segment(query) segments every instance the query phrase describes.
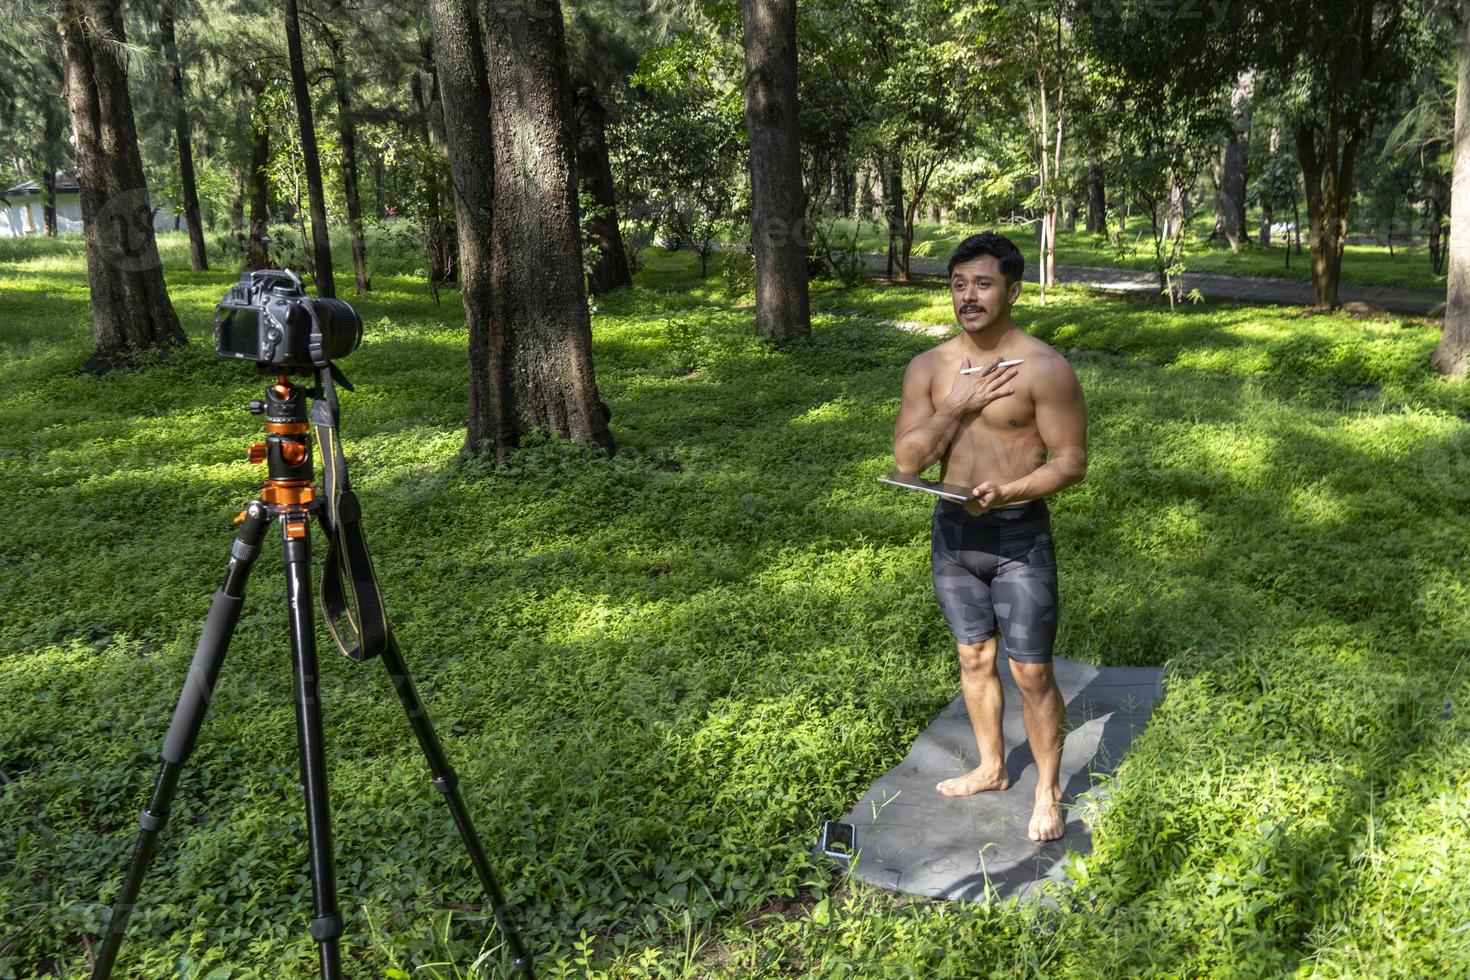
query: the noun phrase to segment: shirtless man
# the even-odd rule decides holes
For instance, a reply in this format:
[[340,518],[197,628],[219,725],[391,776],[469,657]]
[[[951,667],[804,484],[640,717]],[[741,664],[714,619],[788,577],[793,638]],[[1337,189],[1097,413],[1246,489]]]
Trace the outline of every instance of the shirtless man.
[[[937,792],[951,797],[1009,787],[1002,736],[1003,691],[996,669],[998,624],[1022,699],[1025,729],[1039,773],[1028,837],[1036,842],[1060,839],[1064,833],[1059,772],[1065,708],[1050,665],[1057,624],[1056,564],[1045,497],[1083,480],[1086,472],[1086,409],[1080,385],[1069,363],[1055,349],[1016,328],[1010,312],[1020,292],[1024,259],[1010,239],[985,232],[962,241],[950,261],[950,289],[961,333],[911,360],[904,375],[901,409],[895,425],[894,452],[899,472],[913,475],[942,460],[942,481],[974,488],[967,504],[938,501],[932,520],[932,573],[936,594],[957,646],[963,697],[976,738],[980,765],[964,775],[939,782]],[[1000,361],[1017,359],[1025,364],[1000,369]]]

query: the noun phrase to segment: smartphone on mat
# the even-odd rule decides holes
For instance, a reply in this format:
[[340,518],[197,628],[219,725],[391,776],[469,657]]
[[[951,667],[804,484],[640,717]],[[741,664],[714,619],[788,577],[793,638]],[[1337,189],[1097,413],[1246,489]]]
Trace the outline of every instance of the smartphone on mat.
[[850,861],[855,855],[855,827],[851,824],[833,820],[824,821],[821,843],[822,853],[828,857]]

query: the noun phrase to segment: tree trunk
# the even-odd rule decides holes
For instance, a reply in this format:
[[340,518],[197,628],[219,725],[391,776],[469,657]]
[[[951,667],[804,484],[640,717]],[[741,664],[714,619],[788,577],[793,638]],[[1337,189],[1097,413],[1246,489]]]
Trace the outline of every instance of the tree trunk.
[[1433,355],[1433,365],[1444,375],[1465,376],[1470,368],[1470,0],[1460,0],[1461,24],[1455,109],[1447,289],[1443,336]]
[[757,330],[779,346],[810,334],[808,275],[804,234],[805,195],[802,183],[797,96],[796,0],[742,0],[745,72],[744,95],[749,140],[755,273]]
[[298,0],[284,0],[285,29],[296,110],[300,128],[302,151],[309,201],[315,278],[318,296],[335,297],[335,286],[320,165],[309,90],[303,56],[299,25]]
[[[340,37],[329,27],[325,34],[332,60],[334,88],[338,111],[338,126],[341,145],[341,170],[349,225],[350,247],[352,252],[356,294],[362,295],[370,291],[371,287],[367,269],[362,227],[358,180],[355,122],[352,109],[347,65]],[[335,8],[338,14],[343,15],[341,8]]]
[[[1346,240],[1348,212],[1352,191],[1352,174],[1358,136],[1351,122],[1332,112],[1323,127],[1322,145],[1318,146],[1312,122],[1298,121],[1293,125],[1306,189],[1309,234],[1310,261],[1316,308],[1324,310],[1337,308],[1341,263]],[[1339,152],[1339,132],[1344,135]]]
[[1254,74],[1250,71],[1244,71],[1239,76],[1231,98],[1234,135],[1225,146],[1219,192],[1220,225],[1221,233],[1232,252],[1237,251],[1246,239],[1246,215],[1245,211],[1248,155],[1254,84]]
[[50,237],[55,237],[57,233],[56,190],[56,169],[54,165],[54,158],[48,155],[41,175],[43,190],[43,223],[44,233]]
[[605,113],[592,85],[577,86],[575,106],[578,136],[577,147],[577,168],[582,191],[604,212],[594,217],[586,223],[598,249],[598,257],[588,277],[588,289],[594,295],[600,295],[632,282],[619,228],[614,193],[614,188],[605,136]]
[[[476,0],[432,0],[430,7],[433,53],[438,69],[456,218],[460,271],[461,297],[469,330],[469,428],[465,450],[480,453],[497,448],[497,421],[513,419],[513,399],[507,371],[506,332],[496,330],[491,292],[491,267],[494,239],[493,210],[494,179],[493,138],[491,122],[492,104]],[[514,427],[508,425],[498,437],[506,446],[513,445]]]
[[184,207],[190,245],[190,262],[192,271],[205,271],[208,267],[207,258],[196,185],[190,129],[185,98],[185,88],[177,48],[173,14],[169,3],[164,3],[160,11],[160,28],[166,65],[174,101],[174,120]]
[[606,407],[599,399],[593,367],[590,318],[583,279],[571,107],[561,10],[558,0],[498,0],[485,6],[485,61],[490,81],[494,165],[493,238],[489,273],[493,319],[497,332],[486,364],[471,366],[506,385],[509,404],[501,414],[470,419],[469,449],[480,450],[489,437],[499,457],[537,431],[597,444],[610,454],[614,448]]
[[244,171],[236,167],[236,191],[231,203],[230,212],[231,230],[238,235],[242,233],[244,228],[245,177]]
[[269,192],[266,169],[269,162],[269,120],[262,117],[261,102],[265,88],[265,80],[258,75],[252,79],[251,88],[255,95],[252,112],[251,158],[249,168],[250,200],[250,226],[246,260],[247,267],[254,270],[270,268],[270,260],[267,242],[269,227]]
[[899,244],[902,240],[905,225],[904,218],[905,211],[901,167],[901,153],[895,153],[891,159],[885,162],[881,157],[878,162],[878,184],[881,191],[882,205],[887,217],[888,232],[887,277],[892,278],[896,277],[901,281],[908,281],[907,255],[900,255]]
[[116,52],[126,43],[118,0],[62,0],[58,27],[65,59],[65,94],[74,133],[88,270],[95,353],[86,367],[97,374],[132,362],[135,350],[187,343],[167,291],[152,225],[152,211],[139,151],[127,76]]
[[[447,241],[449,232],[443,216],[437,176],[430,172],[426,176],[424,229],[428,279],[433,288],[455,276],[456,260]],[[424,97],[420,73],[416,71],[411,76],[410,87],[411,97],[420,126],[420,135],[426,148],[434,146],[436,142],[431,123],[429,104]],[[433,73],[433,52],[426,44],[422,51],[426,68]]]
[[[42,144],[37,149],[38,175],[43,192],[43,230],[48,237],[55,237],[58,232],[56,205],[55,179],[60,166],[60,156],[65,125],[65,108],[48,98],[43,100],[40,108],[42,116]],[[61,95],[65,82],[65,73],[57,51],[47,48],[41,61],[47,72],[46,84],[55,86],[48,94]]]
[[1106,234],[1106,193],[1104,172],[1101,163],[1096,160],[1088,160],[1088,202],[1085,228],[1090,234]]

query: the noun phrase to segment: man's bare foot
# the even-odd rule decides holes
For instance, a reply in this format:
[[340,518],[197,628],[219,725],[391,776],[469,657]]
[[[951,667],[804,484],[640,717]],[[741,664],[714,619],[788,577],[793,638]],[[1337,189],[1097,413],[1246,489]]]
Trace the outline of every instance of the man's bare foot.
[[1061,792],[1055,788],[1049,794],[1039,789],[1028,829],[1028,838],[1035,842],[1043,842],[1061,839],[1064,835],[1065,829],[1064,821],[1059,804]]
[[935,789],[942,795],[953,797],[969,796],[983,791],[1004,790],[1010,785],[1008,776],[1004,769],[998,769],[982,766],[974,769],[962,776],[945,780],[938,783]]

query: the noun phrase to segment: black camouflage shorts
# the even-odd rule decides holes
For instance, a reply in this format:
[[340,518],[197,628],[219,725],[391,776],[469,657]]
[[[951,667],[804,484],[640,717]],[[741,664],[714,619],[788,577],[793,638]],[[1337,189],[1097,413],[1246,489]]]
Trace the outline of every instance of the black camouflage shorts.
[[932,520],[932,575],[937,599],[957,643],[977,643],[995,635],[998,626],[1009,658],[1020,663],[1050,662],[1056,635],[1058,602],[1057,573],[1048,509],[1043,499],[1017,506],[1002,508],[972,517],[961,505],[942,500],[937,503]]

